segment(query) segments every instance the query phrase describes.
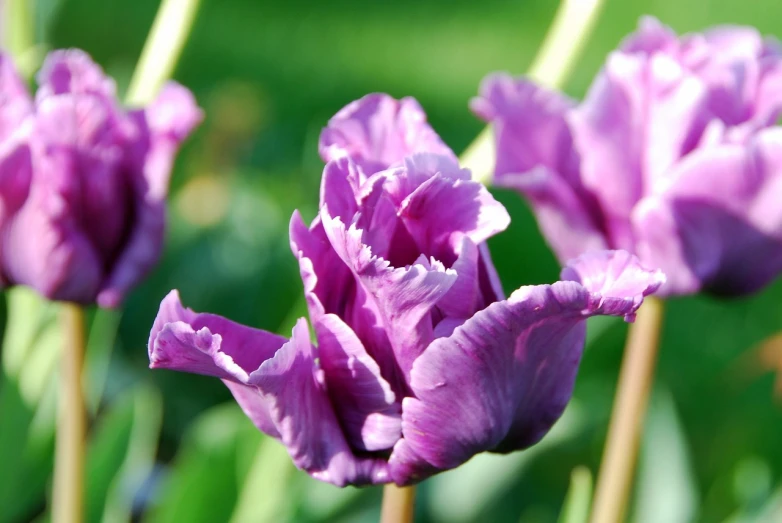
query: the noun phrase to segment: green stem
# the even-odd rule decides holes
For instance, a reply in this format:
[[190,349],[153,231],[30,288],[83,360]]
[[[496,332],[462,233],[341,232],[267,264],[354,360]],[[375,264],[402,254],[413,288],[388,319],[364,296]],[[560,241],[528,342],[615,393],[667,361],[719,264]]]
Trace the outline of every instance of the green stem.
[[632,484],[642,428],[648,403],[649,392],[653,381],[664,311],[663,303],[659,298],[647,297],[643,306],[639,309],[636,321],[630,328],[623,358],[607,437],[597,483],[591,519],[591,523],[618,523],[623,521],[628,498]]
[[[531,78],[543,85],[553,88],[559,88],[567,79],[576,60],[580,56],[598,17],[604,0],[562,0],[553,21],[528,73]],[[494,162],[494,149],[491,127],[487,126],[467,148],[460,158],[461,166],[471,169],[474,179],[486,185],[490,184]]]
[[62,303],[60,313],[62,337],[64,344],[60,359],[61,371],[59,385],[60,404],[57,424],[52,513],[53,523],[80,523],[83,519],[83,491],[86,424],[85,404],[82,385],[82,374],[84,359],[84,311],[79,305],[71,303]]
[[10,53],[17,59],[34,46],[34,16],[33,12],[34,6],[34,0],[5,0],[6,6],[4,15],[1,20],[3,23],[2,33],[3,37],[3,44]]
[[126,96],[128,104],[136,106],[145,104],[152,100],[162,86],[171,76],[175,67],[190,31],[199,5],[199,0],[163,0],[154,21],[133,76]]

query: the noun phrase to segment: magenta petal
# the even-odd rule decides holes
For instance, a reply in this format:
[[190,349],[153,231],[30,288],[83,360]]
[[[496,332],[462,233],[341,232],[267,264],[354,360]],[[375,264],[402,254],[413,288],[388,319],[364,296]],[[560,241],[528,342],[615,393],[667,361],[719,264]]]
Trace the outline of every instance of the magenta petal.
[[612,238],[611,247],[632,248],[632,237],[628,222],[633,206],[641,199],[645,185],[666,174],[671,165],[695,146],[707,122],[703,106],[706,100],[706,92],[703,83],[670,57],[658,53],[647,59],[621,53],[613,53],[609,58],[604,70],[592,86],[583,104],[570,115],[576,145],[582,156],[581,174],[584,185],[597,197],[606,214],[606,226]]
[[150,335],[149,348],[150,367],[175,370],[215,376],[247,384],[250,374],[256,370],[278,350],[287,340],[283,337],[264,331],[244,326],[215,315],[195,312],[182,306],[177,291],[172,291],[162,302]]
[[432,339],[432,322],[429,315],[433,307],[445,294],[456,280],[456,274],[436,264],[432,266],[416,263],[404,268],[394,268],[386,261],[373,255],[371,251],[361,240],[362,232],[352,225],[347,230],[339,218],[332,218],[325,207],[320,213],[325,230],[334,249],[349,267],[368,294],[373,297],[400,367],[406,375],[413,361]]
[[432,174],[422,171],[419,162],[431,160],[431,156],[414,156],[405,160],[407,178],[425,180],[415,184],[414,190],[402,201],[398,212],[408,231],[421,251],[448,265],[455,261],[464,236],[476,244],[480,244],[497,233],[506,229],[510,222],[510,218],[504,206],[495,200],[483,185],[462,176],[457,163],[448,161],[438,166],[436,172]]
[[562,271],[561,279],[580,282],[592,295],[589,308],[593,314],[624,315],[625,321],[633,321],[635,313],[643,301],[644,297],[657,291],[666,282],[666,275],[660,270],[650,270],[643,267],[637,257],[625,251],[594,251],[586,253],[576,259],[570,261]]
[[32,100],[25,84],[17,72],[11,56],[0,50],[0,141],[8,140],[18,129],[22,122],[32,111]]
[[390,386],[382,376],[378,364],[371,358],[354,332],[336,315],[326,314],[315,325],[319,347],[319,356],[329,394],[334,404],[338,406],[337,412],[348,440],[354,448],[369,451],[383,450],[391,448],[401,436],[401,408]]
[[425,114],[418,103],[412,98],[395,99],[385,94],[371,94],[349,104],[332,117],[320,137],[319,152],[325,162],[349,156],[357,163],[365,174],[369,175],[401,162],[408,155],[419,152],[429,152],[456,157],[427,123]]
[[[403,400],[403,439],[395,446],[390,460],[391,474],[395,482],[404,484],[419,480],[436,471],[458,466],[476,453],[488,450],[507,452],[527,447],[540,439],[560,416],[571,394],[584,342],[584,318],[596,314],[631,315],[639,305],[637,297],[649,292],[658,283],[648,274],[636,271],[637,260],[623,265],[610,255],[601,259],[583,262],[587,287],[573,281],[556,283],[550,286],[521,287],[508,300],[495,303],[477,313],[446,338],[437,338],[414,363],[410,378],[413,396]],[[617,265],[614,275],[621,283],[616,285],[596,280],[590,271],[602,264],[605,268]],[[624,307],[604,306],[609,299],[616,299]]]
[[106,76],[100,66],[95,63],[87,53],[78,49],[69,49],[67,50],[57,50],[48,54],[37,76],[39,87],[37,95],[38,102],[47,97],[69,93],[80,95],[93,95],[110,100],[114,100],[116,95],[116,87],[114,81]]
[[777,128],[761,132],[746,145],[724,145],[693,153],[677,166],[669,184],[660,186],[657,194],[649,197],[639,207],[633,220],[639,239],[639,253],[647,264],[655,264],[671,275],[671,285],[664,288],[665,293],[691,292],[701,287],[717,293],[730,295],[751,292],[761,287],[777,275],[782,268],[782,210],[779,204],[779,196],[782,192],[782,131]]
[[272,358],[266,361],[250,377],[250,384],[258,388],[269,401],[271,419],[277,429],[281,441],[286,447],[295,465],[311,474],[315,478],[341,486],[348,484],[382,483],[388,481],[387,463],[381,458],[358,458],[354,456],[345,439],[327,394],[322,373],[317,367],[305,320],[301,319],[294,328],[292,339],[280,348]]
[[480,117],[492,123],[497,149],[495,180],[498,185],[516,190],[529,199],[543,232],[559,258],[564,261],[586,250],[605,248],[609,245],[603,229],[603,218],[594,196],[584,188],[579,177],[579,156],[574,147],[570,128],[565,117],[574,104],[562,95],[538,86],[523,78],[516,79],[506,74],[495,74],[487,77],[481,84],[480,97],[472,101],[471,106]]
[[119,254],[111,272],[97,297],[98,305],[105,307],[117,307],[122,301],[125,294],[143,278],[158,260],[161,252],[165,225],[165,200],[168,190],[168,182],[175,155],[181,143],[201,120],[202,114],[190,92],[177,84],[171,83],[164,87],[157,99],[143,111],[137,111],[131,115],[135,125],[135,137],[126,153],[127,168],[133,173],[130,183],[130,190],[133,194],[133,227],[129,233],[124,248]]

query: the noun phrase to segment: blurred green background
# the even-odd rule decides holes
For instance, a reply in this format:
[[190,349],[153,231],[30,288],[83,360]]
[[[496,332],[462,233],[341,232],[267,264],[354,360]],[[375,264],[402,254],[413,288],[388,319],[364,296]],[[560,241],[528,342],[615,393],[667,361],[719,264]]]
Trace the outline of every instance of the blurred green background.
[[[160,300],[171,288],[178,288],[187,306],[285,334],[304,311],[297,265],[289,250],[286,225],[295,208],[309,220],[315,215],[321,166],[316,139],[327,119],[345,104],[373,90],[417,97],[441,137],[459,153],[482,128],[466,107],[483,75],[498,69],[522,74],[530,63],[558,5],[554,0],[342,0],[320,1],[204,0],[174,77],[194,91],[207,118],[180,155],[171,189],[169,234],[164,259],[152,276],[132,294],[123,313],[93,312],[88,353],[88,387],[92,416],[87,485],[88,521],[212,522],[223,521],[377,521],[381,489],[339,489],[316,482],[292,467],[282,447],[257,432],[232,401],[227,389],[216,379],[147,369],[146,340]],[[782,350],[757,348],[782,328],[782,281],[756,296],[732,302],[701,298],[670,301],[667,311],[657,381],[646,429],[631,518],[638,522],[782,521],[782,389],[775,390],[774,368],[782,359]],[[507,456],[480,456],[465,466],[425,482],[419,489],[418,522],[557,522],[574,467],[597,471],[627,326],[614,320],[590,323],[589,339],[573,402],[549,436],[532,450]],[[52,310],[22,289],[7,293],[15,319],[6,322],[0,405],[0,521],[46,521],[52,451],[58,338]],[[92,54],[125,90],[158,5],[156,0],[37,0],[36,38],[49,48],[80,47]],[[765,34],[782,37],[782,4],[777,0],[609,0],[594,33],[564,90],[574,97],[582,96],[607,53],[634,28],[640,15],[652,13],[681,33],[723,23],[756,25]],[[525,204],[514,193],[494,191],[512,214],[512,227],[489,243],[506,290],[557,279],[558,268]]]

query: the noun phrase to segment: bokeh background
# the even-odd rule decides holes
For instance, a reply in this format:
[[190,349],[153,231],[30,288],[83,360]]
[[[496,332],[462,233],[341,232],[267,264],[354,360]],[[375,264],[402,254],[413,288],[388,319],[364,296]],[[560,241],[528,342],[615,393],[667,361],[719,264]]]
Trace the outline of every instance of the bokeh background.
[[[374,90],[418,98],[441,137],[459,153],[483,127],[466,107],[484,75],[497,69],[522,74],[531,62],[558,5],[554,0],[329,0],[204,0],[174,77],[192,89],[207,114],[203,124],[181,153],[172,182],[169,235],[162,264],[128,301],[123,312],[91,312],[87,382],[92,418],[88,468],[87,520],[168,522],[377,521],[381,489],[339,489],[316,482],[293,468],[282,447],[257,432],[232,401],[227,389],[216,379],[147,369],[146,340],[160,300],[172,288],[179,289],[187,306],[285,334],[304,311],[298,268],[288,246],[287,225],[294,208],[310,220],[315,214],[322,163],[317,154],[318,133],[330,116],[350,101]],[[782,280],[757,296],[730,302],[698,297],[671,301],[667,309],[657,379],[645,432],[631,518],[638,522],[782,521],[782,387],[775,387],[775,370],[782,362],[782,342],[773,338],[782,328]],[[550,522],[558,519],[574,467],[597,471],[627,326],[611,319],[590,323],[589,339],[572,404],[551,433],[534,449],[508,456],[479,456],[464,467],[429,480],[420,487],[416,514],[419,522]],[[18,316],[6,323],[0,394],[0,521],[46,521],[52,453],[58,339],[53,309],[22,289],[6,293]],[[45,48],[80,47],[89,52],[125,90],[158,6],[157,0],[36,0],[36,40]],[[649,13],[683,33],[725,23],[754,25],[766,34],[782,37],[782,4],[777,0],[610,0],[564,91],[581,98],[608,52]],[[506,290],[557,279],[558,268],[525,204],[513,193],[495,190],[513,218],[509,230],[488,242]]]

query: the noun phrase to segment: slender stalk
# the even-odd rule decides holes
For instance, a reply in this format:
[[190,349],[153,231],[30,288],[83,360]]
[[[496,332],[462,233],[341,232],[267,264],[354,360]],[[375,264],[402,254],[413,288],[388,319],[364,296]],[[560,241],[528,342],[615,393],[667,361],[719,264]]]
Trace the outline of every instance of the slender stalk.
[[70,303],[62,303],[60,315],[62,338],[64,343],[60,361],[61,370],[59,388],[60,392],[56,439],[52,518],[55,523],[80,523],[83,519],[83,486],[86,428],[86,415],[82,384],[82,374],[85,342],[83,309],[78,305]]
[[169,79],[178,60],[193,23],[199,4],[199,0],[162,0],[133,76],[126,97],[129,105],[141,105],[149,102],[157,93],[165,81]]
[[0,18],[0,23],[2,23],[2,45],[17,59],[24,53],[34,46],[35,42],[33,16],[34,0],[0,0],[0,6],[5,3],[2,15]]
[[384,486],[383,495],[383,499],[381,509],[381,514],[380,523],[409,523],[413,521],[414,513],[415,491],[415,486],[399,487],[393,484],[388,484]]
[[[580,55],[591,33],[605,0],[562,0],[552,23],[528,73],[531,78],[543,85],[553,88],[558,88],[566,81],[576,60]],[[491,127],[487,126],[463,153],[460,159],[462,166],[471,169],[474,179],[484,184],[489,184],[494,161],[494,151]]]
[[591,520],[592,523],[617,523],[623,520],[633,478],[642,428],[655,369],[664,309],[662,300],[649,296],[639,311],[635,322],[630,328],[623,358],[605,447],[598,478]]

